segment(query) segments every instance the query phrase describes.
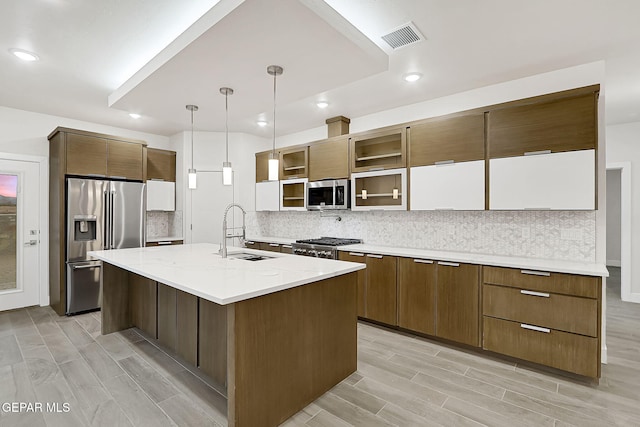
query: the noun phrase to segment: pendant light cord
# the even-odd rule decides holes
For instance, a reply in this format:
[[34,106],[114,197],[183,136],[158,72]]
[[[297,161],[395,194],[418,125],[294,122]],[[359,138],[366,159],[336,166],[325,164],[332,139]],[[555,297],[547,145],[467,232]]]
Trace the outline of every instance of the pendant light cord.
[[194,169],[194,122],[193,118],[194,114],[194,110],[195,109],[191,108],[191,161],[192,159],[191,169]]
[[229,155],[228,136],[228,89],[225,93],[225,125],[226,145],[226,163],[228,163],[229,162],[229,158],[228,153]]
[[275,159],[275,153],[276,131],[276,79],[277,73],[274,72],[273,77],[273,145],[272,154]]

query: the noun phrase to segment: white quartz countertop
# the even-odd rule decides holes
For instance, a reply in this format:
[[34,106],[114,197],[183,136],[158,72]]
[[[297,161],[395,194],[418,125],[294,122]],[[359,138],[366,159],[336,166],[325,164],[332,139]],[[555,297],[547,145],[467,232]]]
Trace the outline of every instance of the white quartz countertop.
[[604,264],[596,263],[586,263],[557,260],[493,255],[431,250],[411,248],[405,248],[381,246],[364,244],[338,246],[339,251],[368,253],[404,257],[411,257],[428,259],[486,265],[563,273],[607,277],[609,274]]
[[87,253],[92,257],[221,305],[233,303],[356,271],[365,268],[364,264],[332,260],[232,247],[227,248],[229,255],[240,252],[263,255],[274,258],[257,261],[250,261],[229,257],[225,259],[218,254],[219,244],[200,243],[192,244],[124,249],[104,251],[94,251]]
[[147,237],[146,242],[153,242],[168,241],[172,241],[183,240],[183,237],[179,236],[166,236],[160,237],[154,236],[156,237]]

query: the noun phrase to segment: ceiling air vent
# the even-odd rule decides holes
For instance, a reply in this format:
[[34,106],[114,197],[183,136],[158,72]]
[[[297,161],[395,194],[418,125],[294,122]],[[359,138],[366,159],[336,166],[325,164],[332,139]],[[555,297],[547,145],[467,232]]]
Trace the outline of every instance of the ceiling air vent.
[[421,34],[413,23],[411,22],[403,25],[387,34],[382,36],[382,38],[393,50],[424,40],[424,36]]

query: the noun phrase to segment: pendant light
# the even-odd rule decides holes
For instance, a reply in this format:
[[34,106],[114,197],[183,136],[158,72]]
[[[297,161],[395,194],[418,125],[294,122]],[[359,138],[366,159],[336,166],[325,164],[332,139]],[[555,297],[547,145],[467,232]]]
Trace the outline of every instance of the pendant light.
[[275,151],[276,127],[276,76],[283,74],[283,67],[276,65],[271,65],[267,67],[267,73],[273,77],[273,144],[272,151],[270,154],[268,162],[268,180],[278,180],[279,174],[279,162],[278,157]]
[[221,94],[225,95],[225,131],[226,153],[226,160],[227,161],[223,162],[222,173],[223,185],[232,185],[232,166],[230,161],[229,163],[229,145],[228,141],[229,137],[228,126],[228,96],[234,93],[233,89],[227,87],[223,87],[219,89]]
[[194,135],[194,122],[193,115],[194,111],[198,111],[198,106],[189,104],[190,105],[186,105],[186,109],[191,112],[191,167],[188,171],[188,189],[197,189],[196,175],[196,171],[194,167],[194,161],[193,163],[194,155],[194,141],[193,143]]

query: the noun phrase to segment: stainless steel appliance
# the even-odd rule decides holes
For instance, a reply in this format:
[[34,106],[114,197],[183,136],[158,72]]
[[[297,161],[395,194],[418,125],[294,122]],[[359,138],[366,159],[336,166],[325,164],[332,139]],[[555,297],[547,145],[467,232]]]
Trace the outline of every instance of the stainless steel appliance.
[[101,308],[100,291],[102,275],[102,265],[100,261],[91,260],[87,255],[87,251],[140,247],[144,246],[145,214],[145,184],[137,182],[109,181],[90,179],[69,178],[65,181],[67,186],[66,225],[66,258],[67,272],[66,295],[66,314],[72,314]]
[[328,180],[308,182],[306,185],[307,199],[307,210],[342,210],[350,208],[350,203],[349,180],[345,179],[339,180]]
[[359,239],[348,239],[328,237],[320,237],[322,238],[314,239],[298,240],[292,244],[293,253],[299,255],[308,256],[331,259],[338,259],[338,253],[337,246],[359,244],[363,241]]

